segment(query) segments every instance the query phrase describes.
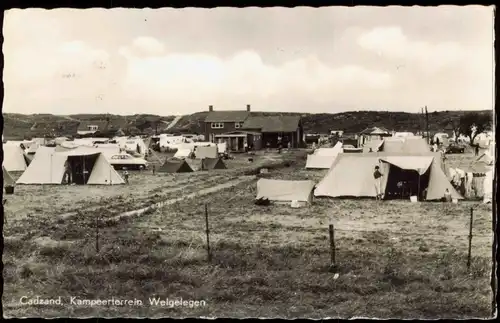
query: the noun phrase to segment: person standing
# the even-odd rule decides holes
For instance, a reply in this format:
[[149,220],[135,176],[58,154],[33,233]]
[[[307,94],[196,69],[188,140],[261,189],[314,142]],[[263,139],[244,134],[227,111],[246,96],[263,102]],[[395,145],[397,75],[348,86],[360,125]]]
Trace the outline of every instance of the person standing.
[[383,175],[379,170],[379,165],[375,166],[375,169],[373,174],[374,178],[376,194],[376,198],[377,200],[381,200],[382,198],[381,181],[381,179]]
[[125,170],[124,175],[124,177],[126,184],[129,184],[129,174],[127,170]]
[[244,145],[245,154],[246,153],[248,153],[248,144],[245,140]]
[[451,202],[452,200],[451,192],[450,192],[448,188],[446,188],[444,193],[444,197],[443,198],[444,202]]

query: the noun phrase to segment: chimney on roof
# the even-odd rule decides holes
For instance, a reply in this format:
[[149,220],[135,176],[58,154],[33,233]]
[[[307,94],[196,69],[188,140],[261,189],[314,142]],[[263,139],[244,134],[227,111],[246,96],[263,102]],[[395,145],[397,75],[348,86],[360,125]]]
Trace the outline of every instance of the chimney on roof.
[[246,109],[249,113],[251,110],[251,105],[249,104],[247,104],[247,107]]
[[213,110],[213,105],[209,105],[209,112],[212,112]]

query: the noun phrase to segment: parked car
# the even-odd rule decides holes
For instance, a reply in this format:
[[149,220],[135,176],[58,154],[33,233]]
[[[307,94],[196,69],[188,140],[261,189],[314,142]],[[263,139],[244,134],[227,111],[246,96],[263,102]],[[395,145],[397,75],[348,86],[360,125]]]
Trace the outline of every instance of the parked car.
[[113,155],[109,158],[109,162],[114,168],[118,170],[120,169],[135,170],[146,169],[148,166],[148,162],[142,158],[134,157],[128,154],[116,154],[118,155]]
[[451,143],[446,147],[445,152],[446,154],[463,153],[465,152],[465,146],[457,143]]

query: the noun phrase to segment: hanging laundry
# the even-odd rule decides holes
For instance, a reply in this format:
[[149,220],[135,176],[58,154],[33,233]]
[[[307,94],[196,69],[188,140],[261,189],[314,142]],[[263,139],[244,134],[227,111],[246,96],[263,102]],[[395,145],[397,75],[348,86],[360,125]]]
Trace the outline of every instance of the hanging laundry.
[[470,197],[474,197],[472,196],[476,194],[473,194],[472,189],[473,178],[473,174],[472,172],[468,172],[467,174],[466,172],[465,188],[466,196]]

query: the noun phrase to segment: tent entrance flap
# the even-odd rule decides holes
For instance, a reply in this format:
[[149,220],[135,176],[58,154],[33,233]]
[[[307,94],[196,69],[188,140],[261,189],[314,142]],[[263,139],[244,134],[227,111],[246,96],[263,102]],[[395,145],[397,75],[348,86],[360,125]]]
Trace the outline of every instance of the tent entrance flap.
[[418,196],[418,200],[425,200],[424,193],[429,183],[430,168],[423,174],[419,174],[419,172],[415,170],[406,170],[393,165],[389,165],[389,169],[384,198],[389,200],[392,199],[409,199],[410,196]]
[[70,173],[71,182],[77,184],[82,185],[87,183],[90,177],[90,175],[99,155],[100,154],[91,154],[93,155],[75,156],[68,156],[67,161],[67,172]]

